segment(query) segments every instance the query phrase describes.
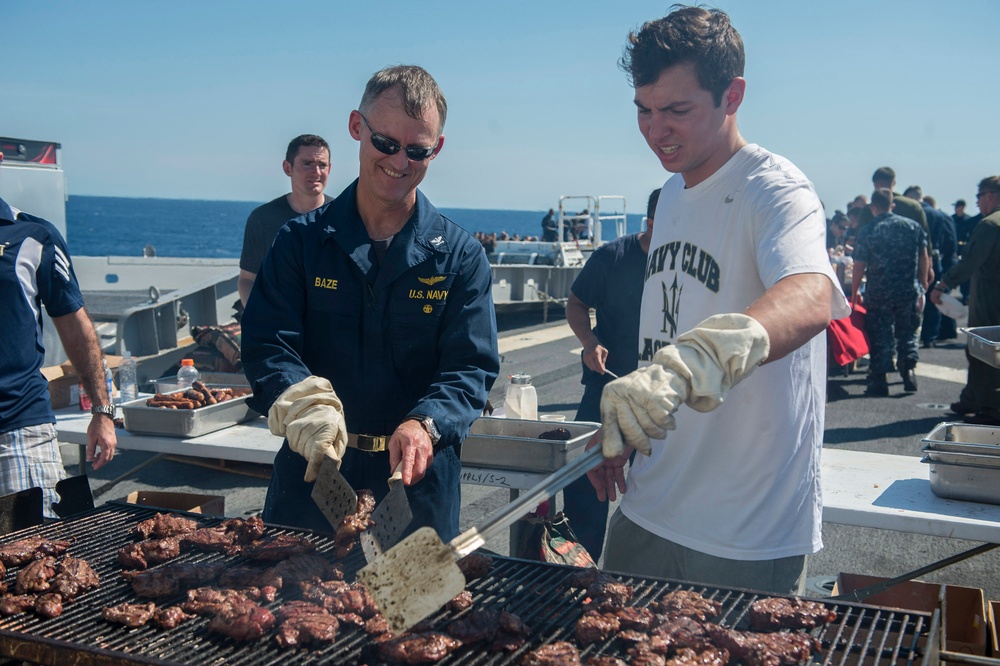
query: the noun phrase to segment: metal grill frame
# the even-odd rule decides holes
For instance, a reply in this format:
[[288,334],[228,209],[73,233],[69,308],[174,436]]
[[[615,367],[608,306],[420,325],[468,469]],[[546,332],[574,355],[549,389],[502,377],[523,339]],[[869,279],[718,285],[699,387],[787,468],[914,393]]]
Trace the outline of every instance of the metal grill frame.
[[[86,559],[102,578],[100,587],[67,604],[62,616],[46,620],[30,612],[0,619],[0,655],[53,666],[70,663],[78,666],[224,664],[379,664],[372,638],[356,627],[342,627],[335,644],[321,648],[281,649],[270,636],[252,643],[242,643],[206,632],[208,618],[197,617],[168,632],[151,625],[132,629],[106,622],[99,616],[102,607],[138,600],[120,574],[117,549],[132,541],[129,534],[135,524],[161,511],[132,505],[107,504],[79,516],[0,537],[3,544],[33,535],[74,540],[68,554]],[[467,585],[474,598],[473,608],[495,607],[518,615],[533,631],[527,643],[514,653],[490,653],[475,644],[461,648],[442,660],[441,664],[517,664],[527,651],[558,640],[574,641],[576,620],[587,610],[585,591],[568,585],[577,568],[496,556],[490,574]],[[812,663],[827,666],[932,666],[939,659],[939,613],[933,614],[822,600],[838,613],[838,621],[810,632],[822,645],[822,653],[813,656]],[[716,623],[743,631],[749,627],[747,612],[754,601],[774,595],[740,589],[708,587],[674,580],[611,574],[636,589],[631,605],[645,606],[671,590],[688,589],[720,602],[724,608]],[[268,524],[266,536],[284,533],[311,537],[319,552],[333,559],[333,537]],[[625,657],[621,641],[613,638],[581,649],[583,659],[603,654]],[[365,563],[359,547],[343,563],[349,581]],[[191,552],[171,561],[191,562],[227,559],[224,554]],[[463,614],[443,609],[429,619],[439,628]],[[222,519],[170,511],[201,520],[204,526],[217,525]],[[271,609],[295,596],[288,590],[281,590]],[[11,569],[4,581],[11,583],[19,568]],[[184,596],[163,600],[163,606],[180,601]]]

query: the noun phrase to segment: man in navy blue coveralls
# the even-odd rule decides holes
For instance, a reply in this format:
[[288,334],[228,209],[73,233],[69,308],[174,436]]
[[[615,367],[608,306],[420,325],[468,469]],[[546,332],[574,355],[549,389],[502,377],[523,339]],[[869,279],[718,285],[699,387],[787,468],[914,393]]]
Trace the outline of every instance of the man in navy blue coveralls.
[[[604,386],[613,378],[604,369],[623,376],[637,369],[639,352],[639,323],[643,283],[654,214],[660,189],[652,191],[648,201],[646,228],[643,232],[629,235],[603,245],[595,251],[573,283],[566,309],[567,321],[584,347],[582,353],[583,373],[581,381],[585,388],[575,421],[601,422],[600,401]],[[569,484],[564,491],[564,512],[580,542],[596,562],[600,558],[603,547],[610,503],[598,499],[594,488],[585,476]],[[589,308],[596,310],[596,326],[591,330]]]
[[358,109],[350,113],[349,132],[360,144],[360,175],[334,201],[291,221],[279,231],[256,280],[243,319],[243,363],[254,392],[250,406],[269,416],[270,429],[287,437],[275,460],[263,516],[266,521],[330,532],[332,528],[309,495],[323,456],[341,460],[341,472],[355,489],[371,489],[378,501],[388,492],[387,478],[399,464],[414,518],[408,531],[430,525],[445,542],[458,534],[460,499],[459,445],[482,410],[499,369],[495,315],[491,295],[491,271],[481,244],[435,209],[417,188],[443,144],[447,104],[432,76],[417,66],[395,66],[376,73],[369,81]]

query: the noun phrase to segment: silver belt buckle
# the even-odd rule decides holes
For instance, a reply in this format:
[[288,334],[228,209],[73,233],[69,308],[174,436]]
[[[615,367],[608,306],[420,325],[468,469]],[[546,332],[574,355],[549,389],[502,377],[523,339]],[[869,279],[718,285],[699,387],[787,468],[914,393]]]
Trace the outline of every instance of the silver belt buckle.
[[386,450],[389,436],[377,436],[373,435],[359,434],[357,437],[357,449],[366,452],[382,452]]

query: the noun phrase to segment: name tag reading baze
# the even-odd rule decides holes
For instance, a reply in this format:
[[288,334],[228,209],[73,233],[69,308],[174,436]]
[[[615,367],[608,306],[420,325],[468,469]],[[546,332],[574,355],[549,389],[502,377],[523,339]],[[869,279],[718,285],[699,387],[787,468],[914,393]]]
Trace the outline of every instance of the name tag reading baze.
[[329,278],[316,277],[314,285],[316,287],[327,289],[336,290],[338,287],[338,280]]

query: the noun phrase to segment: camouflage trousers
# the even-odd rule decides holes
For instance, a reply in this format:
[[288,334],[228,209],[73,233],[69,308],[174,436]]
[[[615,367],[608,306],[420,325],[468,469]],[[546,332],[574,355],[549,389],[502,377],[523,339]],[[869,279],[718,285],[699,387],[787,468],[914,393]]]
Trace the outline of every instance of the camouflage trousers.
[[897,368],[901,370],[914,367],[918,360],[918,330],[921,318],[916,296],[908,296],[896,299],[866,303],[868,308],[865,325],[869,340],[869,349],[870,360],[869,373],[873,375],[887,373],[893,369],[892,356],[895,348],[897,360]]

